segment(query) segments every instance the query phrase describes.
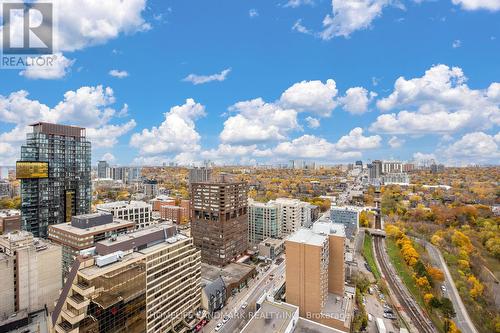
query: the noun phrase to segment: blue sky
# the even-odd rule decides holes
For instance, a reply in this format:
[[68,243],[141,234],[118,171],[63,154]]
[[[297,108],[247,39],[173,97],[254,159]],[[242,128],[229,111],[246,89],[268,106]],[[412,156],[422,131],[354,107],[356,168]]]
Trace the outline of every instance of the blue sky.
[[58,64],[51,69],[0,70],[0,165],[12,164],[17,158],[29,123],[40,120],[85,126],[93,145],[93,162],[105,157],[113,164],[159,164],[172,161],[182,164],[198,163],[208,159],[221,164],[281,163],[293,159],[308,159],[323,163],[351,162],[356,159],[390,159],[416,160],[432,158],[450,164],[497,163],[500,156],[500,0],[389,1],[385,0],[203,1],[180,1],[110,0],[98,7],[84,1],[68,0],[54,4],[59,19],[55,34]]

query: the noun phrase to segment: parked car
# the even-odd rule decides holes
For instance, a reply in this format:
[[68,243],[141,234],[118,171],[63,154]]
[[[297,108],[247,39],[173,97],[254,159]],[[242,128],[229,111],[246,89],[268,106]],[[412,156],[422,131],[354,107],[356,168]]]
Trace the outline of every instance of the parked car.
[[444,294],[447,290],[446,286],[444,285],[443,286],[442,284],[441,289]]
[[223,324],[224,324],[231,319],[230,318],[230,317],[226,315],[226,316],[223,317]]
[[215,328],[215,330],[216,332],[220,330],[222,328],[223,324],[224,323],[218,323]]
[[242,304],[241,309],[245,309],[248,305],[248,303],[246,302]]

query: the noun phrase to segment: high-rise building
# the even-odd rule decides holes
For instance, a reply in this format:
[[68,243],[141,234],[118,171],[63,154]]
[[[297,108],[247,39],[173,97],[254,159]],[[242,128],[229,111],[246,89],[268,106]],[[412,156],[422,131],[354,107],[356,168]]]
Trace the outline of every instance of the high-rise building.
[[141,201],[118,201],[114,202],[106,203],[96,205],[97,211],[111,213],[114,217],[118,219],[122,219],[135,222],[136,229],[142,228],[150,226],[153,222],[152,217],[152,205]]
[[383,174],[392,173],[396,173],[403,172],[403,163],[399,161],[383,161],[382,164],[382,172]]
[[121,234],[135,230],[135,222],[113,218],[110,213],[92,213],[72,217],[72,222],[49,226],[48,233],[48,238],[55,243],[61,245],[62,249],[62,272],[63,276],[67,275],[77,256],[85,250],[94,247],[97,242]]
[[285,236],[297,230],[302,226],[306,227],[310,227],[312,222],[312,214],[311,209],[313,209],[313,206],[306,202],[301,201],[298,199],[282,198],[278,198],[270,203],[279,206],[279,211],[282,227],[282,235]]
[[350,317],[353,307],[353,294],[346,294],[344,286],[344,243],[345,237],[343,225],[326,222],[316,222],[311,229],[301,228],[289,236],[285,241],[286,257],[286,272],[287,302],[299,307],[299,315],[324,325],[348,332],[350,325]]
[[275,202],[261,203],[250,199],[248,206],[248,242],[251,244],[256,245],[264,240],[268,238],[281,238],[282,232],[281,216],[279,212],[279,207]]
[[158,194],[158,181],[153,179],[146,179],[143,181],[144,193],[148,198],[152,198],[157,196]]
[[218,182],[203,182],[191,184],[191,233],[196,247],[201,250],[202,261],[214,265],[223,266],[246,251],[248,243],[247,198],[248,187],[246,182],[238,182],[227,180],[223,175]]
[[378,160],[374,160],[371,164],[371,168],[369,170],[369,178],[372,179],[379,179],[382,173],[382,161]]
[[86,138],[84,128],[54,124],[40,122],[32,125],[33,133],[28,133],[26,144],[21,147],[21,160],[16,163],[16,177],[21,180],[21,205],[23,229],[33,233],[37,237],[47,238],[47,226],[70,221],[72,216],[89,213],[91,206],[91,144]]
[[213,169],[208,167],[195,167],[189,169],[189,177],[188,175],[189,184],[209,181],[212,179]]
[[61,247],[33,237],[31,233],[24,231],[16,231],[0,236],[0,294],[2,298],[0,302],[0,321],[16,312],[25,311],[32,313],[46,308],[51,312],[54,308],[54,304],[58,297],[62,282],[60,278],[61,266]]
[[382,184],[387,184],[385,185],[392,184],[406,184],[406,185],[410,183],[410,179],[408,174],[406,173],[398,172],[396,173],[387,173],[383,175],[382,174],[381,180]]
[[97,172],[97,178],[102,179],[106,178],[110,178],[110,169],[107,161],[98,161]]
[[60,332],[125,332],[129,333],[184,332],[191,332],[201,320],[195,315],[201,304],[201,269],[200,252],[193,246],[192,239],[177,233],[175,225],[157,225],[96,243],[94,256],[78,257],[71,269],[55,308],[51,316],[51,331]]
[[439,164],[433,163],[430,165],[430,169],[431,173],[437,174],[435,173],[440,173],[444,172],[444,168],[445,168],[443,164]]

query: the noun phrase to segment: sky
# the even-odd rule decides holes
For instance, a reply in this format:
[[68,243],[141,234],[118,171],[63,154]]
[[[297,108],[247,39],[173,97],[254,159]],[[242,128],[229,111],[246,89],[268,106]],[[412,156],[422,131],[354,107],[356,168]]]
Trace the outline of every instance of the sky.
[[114,165],[160,165],[172,162],[182,165],[199,164],[206,160],[221,164],[274,164],[299,159],[328,164],[352,162],[356,160],[391,159],[418,161],[433,159],[449,165],[498,164],[500,157],[500,0],[400,0],[252,0],[181,0],[177,1],[159,0],[63,0],[54,2],[55,26],[55,63],[51,68],[0,69],[0,165],[14,165],[31,123],[45,121],[86,127],[92,146],[92,163],[104,159]]

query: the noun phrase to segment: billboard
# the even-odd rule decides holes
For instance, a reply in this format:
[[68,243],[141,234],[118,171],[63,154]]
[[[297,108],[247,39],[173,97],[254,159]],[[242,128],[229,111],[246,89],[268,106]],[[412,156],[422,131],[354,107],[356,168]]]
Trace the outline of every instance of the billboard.
[[21,161],[17,161],[16,164],[16,179],[31,179],[44,178],[48,178],[48,162],[43,162]]

